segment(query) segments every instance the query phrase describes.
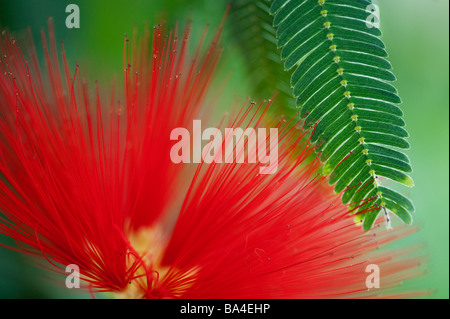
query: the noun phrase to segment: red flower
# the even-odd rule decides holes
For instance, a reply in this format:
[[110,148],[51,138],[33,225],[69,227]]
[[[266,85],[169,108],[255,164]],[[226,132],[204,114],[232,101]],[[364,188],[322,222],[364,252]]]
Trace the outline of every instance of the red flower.
[[364,234],[324,179],[315,174],[319,161],[302,163],[312,151],[298,123],[286,122],[270,123],[266,114],[268,104],[245,104],[239,114],[226,127],[278,127],[280,134],[278,170],[275,174],[259,174],[260,163],[200,163],[191,175],[190,164],[173,164],[168,156],[174,143],[168,138],[174,127],[189,127],[195,118],[205,118],[207,91],[221,51],[217,46],[220,30],[205,53],[200,45],[192,59],[187,52],[189,26],[179,39],[177,30],[165,33],[163,26],[154,27],[152,38],[147,30],[139,45],[124,39],[124,93],[122,97],[114,88],[106,100],[97,87],[92,97],[87,83],[78,76],[78,67],[73,75],[69,72],[63,48],[60,66],[54,36],[50,23],[50,48],[43,34],[46,72],[41,72],[32,45],[30,62],[26,61],[17,44],[5,34],[0,46],[0,213],[0,232],[15,239],[19,247],[14,249],[45,258],[62,273],[68,264],[78,264],[83,279],[94,292],[111,291],[130,297],[170,298],[290,298],[371,296],[366,287],[366,264],[377,264],[381,269],[382,289],[418,273],[407,270],[417,266],[417,260],[399,259],[406,251],[377,253],[375,248],[411,231],[407,229],[389,232],[380,228]]

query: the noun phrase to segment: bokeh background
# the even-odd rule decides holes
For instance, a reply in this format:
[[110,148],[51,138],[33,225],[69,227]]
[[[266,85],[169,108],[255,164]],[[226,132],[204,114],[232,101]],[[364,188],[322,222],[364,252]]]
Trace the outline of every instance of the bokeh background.
[[[413,245],[423,245],[422,253],[427,256],[426,275],[407,283],[417,289],[434,291],[427,298],[449,298],[449,292],[449,35],[449,0],[377,0],[381,13],[381,26],[383,36],[397,80],[396,84],[403,102],[402,106],[412,147],[408,152],[414,169],[413,176],[416,186],[407,192],[415,204],[414,224],[419,227],[419,231],[397,243],[398,248]],[[37,44],[41,28],[46,30],[47,18],[53,16],[57,40],[64,40],[70,67],[79,62],[82,75],[106,88],[111,84],[111,77],[121,78],[123,35],[132,33],[134,25],[141,31],[147,22],[151,26],[164,19],[171,25],[176,21],[182,23],[190,18],[194,22],[193,37],[198,37],[207,23],[212,31],[218,26],[226,6],[226,1],[212,0],[110,0],[106,1],[78,0],[0,0],[0,26],[20,34],[27,26],[31,28]],[[56,278],[61,284],[48,285],[48,280],[52,275],[32,265],[30,258],[0,247],[0,298],[85,298],[90,296],[63,288],[64,278]],[[231,104],[234,99],[244,99],[251,91],[251,78],[246,71],[243,53],[232,45],[233,29],[226,25],[224,39],[225,47],[221,73],[232,76],[220,102]],[[70,2],[79,5],[81,14],[81,29],[66,29],[65,24],[66,15],[65,8]],[[0,243],[13,244],[7,239],[0,236]]]

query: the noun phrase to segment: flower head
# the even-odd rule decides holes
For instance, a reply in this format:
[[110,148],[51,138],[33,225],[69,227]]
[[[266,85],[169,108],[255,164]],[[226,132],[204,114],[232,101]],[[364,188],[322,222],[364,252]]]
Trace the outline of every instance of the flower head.
[[[125,38],[123,66],[123,93],[113,88],[105,99],[97,85],[93,94],[88,83],[80,78],[78,67],[70,74],[63,47],[60,65],[51,23],[49,43],[43,37],[46,72],[41,72],[32,45],[29,63],[14,40],[5,33],[0,46],[0,213],[0,232],[15,239],[21,251],[45,258],[61,272],[70,264],[78,264],[83,279],[93,292],[110,291],[122,296],[156,298],[247,298],[354,297],[366,295],[366,264],[376,264],[383,268],[382,276],[392,285],[417,273],[408,271],[417,265],[417,260],[399,259],[405,252],[378,253],[375,248],[409,233],[409,228],[394,233],[380,229],[364,234],[323,178],[317,175],[318,160],[305,161],[313,151],[308,140],[309,133],[296,119],[276,121],[270,120],[266,112],[270,103],[245,103],[237,115],[229,119],[227,127],[259,128],[274,127],[278,129],[276,146],[280,150],[275,174],[260,174],[261,161],[250,163],[201,162],[191,171],[192,166],[172,163],[169,154],[174,142],[168,138],[175,127],[187,127],[197,118],[206,118],[205,100],[211,90],[210,83],[221,52],[219,45],[220,28],[206,52],[200,45],[193,57],[188,54],[189,25],[179,38],[177,29],[167,32],[162,25],[143,35],[139,43]],[[232,157],[257,151],[247,140],[236,146]],[[272,139],[257,140],[257,146],[272,148]]]

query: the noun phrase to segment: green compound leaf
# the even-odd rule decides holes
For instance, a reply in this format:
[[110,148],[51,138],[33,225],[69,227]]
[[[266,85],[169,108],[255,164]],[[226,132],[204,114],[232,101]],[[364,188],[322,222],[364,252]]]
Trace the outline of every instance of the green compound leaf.
[[412,170],[408,157],[398,149],[409,149],[408,134],[404,128],[403,113],[397,105],[401,100],[396,89],[391,83],[396,80],[390,63],[386,60],[387,52],[384,44],[380,37],[381,31],[371,23],[371,0],[273,0],[270,10],[276,31],[277,43],[285,70],[292,73],[290,82],[301,116],[305,116],[306,126],[316,126],[311,139],[321,153],[320,158],[324,163],[323,173],[329,176],[329,184],[335,184],[335,192],[343,192],[342,201],[349,204],[354,213],[363,213],[363,228],[369,231],[381,210],[389,210],[407,224],[412,222],[411,212],[415,209],[412,202],[395,190],[381,185],[381,181],[387,179],[412,187],[414,183],[409,174]]
[[266,0],[232,0],[232,4],[229,18],[231,21],[233,39],[242,53],[247,71],[254,90],[253,94],[254,98],[269,98],[276,92],[278,93],[275,103],[283,107],[291,108],[295,107],[295,100],[292,96],[292,92],[289,85],[289,78],[286,74],[281,66],[280,51],[277,47],[277,40],[274,27],[272,25],[272,18],[269,13],[270,2]]

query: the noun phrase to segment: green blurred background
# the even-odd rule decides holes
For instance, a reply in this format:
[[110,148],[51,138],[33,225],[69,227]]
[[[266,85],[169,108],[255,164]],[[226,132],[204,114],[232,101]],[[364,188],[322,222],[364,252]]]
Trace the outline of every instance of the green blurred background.
[[[433,289],[434,293],[428,296],[434,298],[449,298],[449,67],[449,0],[377,0],[381,13],[381,29],[397,79],[396,85],[403,101],[403,109],[412,147],[408,152],[414,169],[413,177],[417,186],[408,191],[416,206],[415,223],[421,230],[398,243],[398,247],[419,244],[425,245],[423,251],[428,257],[425,275],[411,282],[414,287],[420,289]],[[141,30],[148,21],[150,26],[165,18],[171,25],[176,20],[183,22],[190,18],[194,21],[193,38],[197,37],[207,23],[214,31],[221,20],[227,1],[199,0],[190,1],[178,0],[133,0],[123,1],[113,0],[105,1],[95,0],[0,0],[0,26],[18,33],[30,25],[37,42],[41,28],[46,28],[47,17],[54,17],[57,40],[64,40],[70,67],[79,62],[82,75],[93,81],[98,80],[105,89],[109,86],[113,75],[120,79],[121,74],[123,35],[132,33],[134,24]],[[30,265],[29,258],[0,247],[0,298],[27,298],[88,297],[90,296],[62,288],[64,280],[60,278],[55,282],[61,282],[61,287],[47,285],[48,273]],[[231,80],[221,99],[230,104],[235,98],[241,99],[251,93],[251,79],[245,71],[242,53],[230,43],[233,33],[227,24],[224,42],[226,44],[222,64],[225,74],[231,73]],[[67,29],[65,25],[65,8],[70,2],[79,5],[81,14],[81,29]],[[0,243],[12,243],[5,238],[0,236]]]

